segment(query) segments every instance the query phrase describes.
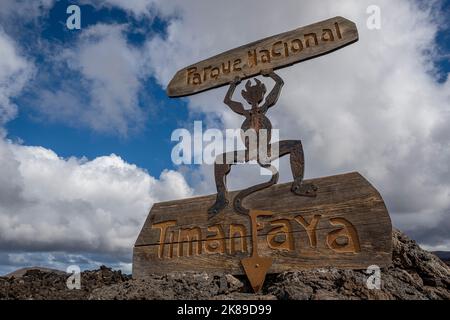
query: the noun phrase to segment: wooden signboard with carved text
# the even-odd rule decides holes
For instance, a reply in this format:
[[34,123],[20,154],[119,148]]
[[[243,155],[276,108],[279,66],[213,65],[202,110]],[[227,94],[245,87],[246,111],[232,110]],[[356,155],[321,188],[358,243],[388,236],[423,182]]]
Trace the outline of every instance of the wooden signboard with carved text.
[[[248,142],[241,158],[238,151],[226,153],[231,158],[224,162],[225,155],[218,156],[214,164],[214,170],[217,195],[154,204],[135,244],[133,255],[133,278],[144,278],[153,274],[165,274],[169,272],[196,272],[246,274],[255,293],[262,288],[266,274],[271,273],[328,267],[348,269],[366,269],[373,264],[384,268],[392,263],[392,227],[390,218],[380,194],[367,180],[357,173],[303,181],[305,163],[301,140],[285,140],[277,142],[279,153],[274,150],[269,138],[264,144],[260,139],[253,148]],[[253,130],[260,133],[273,127],[265,113],[276,104],[284,83],[274,70],[323,55],[358,41],[358,32],[355,23],[341,17],[335,17],[327,20],[251,43],[226,52],[183,69],[174,76],[167,89],[168,97],[182,97],[225,85],[230,86],[223,102],[234,112],[247,118],[241,126],[243,131]],[[256,160],[259,165],[270,169],[272,176],[270,180],[237,192],[227,192],[226,179],[233,165]],[[276,84],[266,96],[266,88],[259,79],[254,78],[255,86],[248,80],[240,94],[252,109],[246,109],[242,103],[233,100],[233,95],[241,80],[259,75],[271,78]],[[285,155],[290,155],[290,163],[293,179],[292,183],[277,185],[279,177],[278,169],[271,165],[272,161]],[[269,150],[269,155],[264,153],[264,149]]]
[[[317,198],[307,198],[295,196],[290,192],[291,184],[277,185],[249,196],[245,201],[247,206],[252,208],[251,215],[239,215],[229,207],[212,219],[208,219],[207,209],[215,200],[215,196],[209,196],[155,204],[152,209],[135,244],[133,258],[133,278],[144,278],[150,274],[165,274],[169,271],[190,272],[224,272],[234,274],[245,274],[242,261],[252,256],[253,241],[257,238],[257,250],[261,257],[273,258],[268,273],[327,267],[350,269],[366,269],[369,265],[387,266],[391,263],[392,245],[392,227],[390,218],[382,198],[375,188],[358,173],[309,180],[319,188]],[[251,237],[252,224],[257,227],[256,237]],[[230,193],[230,198],[234,197],[237,193]]]
[[178,97],[190,95],[228,84],[237,77],[244,79],[260,74],[261,70],[283,68],[302,61],[323,55],[358,41],[358,33],[356,25],[352,22],[342,17],[336,17],[324,21],[257,41],[249,44],[223,53],[178,71],[167,87],[167,94],[171,97]]

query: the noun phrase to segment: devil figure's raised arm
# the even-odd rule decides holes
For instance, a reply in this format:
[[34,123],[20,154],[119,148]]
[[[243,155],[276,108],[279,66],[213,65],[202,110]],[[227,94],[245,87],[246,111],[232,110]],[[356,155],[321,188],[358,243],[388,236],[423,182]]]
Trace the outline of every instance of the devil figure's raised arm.
[[261,72],[261,74],[266,77],[271,77],[275,82],[276,83],[269,95],[268,95],[264,104],[261,108],[261,113],[266,113],[268,109],[274,106],[278,100],[281,92],[281,90],[284,84],[284,81],[278,75],[273,72],[273,70],[265,70]]
[[237,86],[241,81],[239,77],[236,77],[233,82],[231,82],[230,86],[224,100],[224,103],[230,107],[234,112],[241,115],[245,115],[246,112],[242,104],[242,103],[231,100]]

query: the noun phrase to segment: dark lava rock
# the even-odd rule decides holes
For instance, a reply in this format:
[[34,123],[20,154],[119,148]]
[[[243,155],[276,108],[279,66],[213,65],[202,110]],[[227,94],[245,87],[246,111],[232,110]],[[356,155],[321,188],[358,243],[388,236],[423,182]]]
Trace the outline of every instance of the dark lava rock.
[[361,299],[384,300],[409,300],[450,299],[450,268],[434,255],[421,249],[417,244],[398,231],[393,231],[393,265],[386,269],[381,270],[381,290],[369,290],[366,284],[368,276],[364,271],[340,270],[335,268],[285,273],[281,274],[270,279],[270,283],[266,283],[266,292],[274,295],[279,299],[310,300],[321,299],[338,299],[342,300]]
[[226,297],[226,296],[240,292],[244,285],[240,280],[230,275],[212,275],[205,273],[198,274],[192,273],[173,273],[163,276],[154,276],[144,280],[134,280],[94,290],[89,299],[165,299],[176,300],[181,299],[186,300],[207,299],[211,299],[218,296]]
[[173,273],[162,276],[155,275],[144,280],[134,280],[118,271],[103,267],[94,271],[82,272],[81,290],[70,290],[65,286],[68,275],[52,272],[46,272],[39,270],[29,270],[21,277],[0,277],[0,299],[162,299],[174,299],[193,300],[197,299],[246,300],[268,300],[279,299],[302,300],[330,300],[371,299],[375,300],[442,299],[450,299],[450,268],[435,255],[423,250],[413,241],[398,231],[393,231],[393,264],[389,268],[381,270],[381,289],[369,290],[366,283],[369,276],[365,271],[344,270],[333,268],[283,273],[276,275],[268,275],[262,291],[257,295],[253,294],[246,278],[242,276],[236,277],[227,274],[185,273]]
[[69,275],[59,271],[48,271],[37,269],[28,270],[22,275],[14,276],[0,277],[0,299],[40,300],[42,299],[55,300],[72,300],[87,299],[91,292],[97,288],[127,281],[131,279],[132,276],[124,275],[119,271],[114,271],[102,265],[99,270],[91,271],[86,271],[81,273],[81,290],[68,290],[66,283]]

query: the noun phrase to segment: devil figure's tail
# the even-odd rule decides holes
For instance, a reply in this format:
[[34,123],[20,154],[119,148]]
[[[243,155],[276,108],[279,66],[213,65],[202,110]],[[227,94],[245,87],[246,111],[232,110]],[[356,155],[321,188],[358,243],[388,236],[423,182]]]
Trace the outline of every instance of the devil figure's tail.
[[269,164],[270,165],[265,165],[259,164],[263,167],[271,171],[272,173],[272,177],[270,181],[260,184],[251,187],[241,191],[235,196],[233,204],[235,211],[246,216],[250,211],[242,206],[243,200],[250,195],[261,190],[268,188],[277,183],[279,178],[279,173],[277,169],[273,166]]

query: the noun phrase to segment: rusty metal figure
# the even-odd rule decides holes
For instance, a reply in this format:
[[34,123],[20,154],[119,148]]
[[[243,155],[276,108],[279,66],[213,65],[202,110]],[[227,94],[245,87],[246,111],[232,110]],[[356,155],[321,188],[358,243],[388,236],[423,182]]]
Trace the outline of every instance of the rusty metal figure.
[[[291,190],[295,195],[310,197],[316,197],[317,187],[311,184],[304,184],[304,156],[301,140],[287,140],[278,142],[276,146],[279,150],[278,154],[272,154],[274,145],[270,144],[272,124],[265,114],[277,102],[284,84],[283,80],[271,70],[265,70],[260,73],[266,77],[272,78],[275,82],[275,86],[267,97],[264,104],[260,106],[266,93],[266,86],[255,78],[256,85],[252,86],[250,79],[241,93],[243,98],[251,105],[251,109],[244,109],[242,103],[231,100],[235,90],[241,79],[237,78],[231,83],[224,101],[235,113],[245,116],[245,120],[241,128],[243,133],[254,129],[257,141],[256,146],[251,146],[248,137],[242,137],[246,149],[218,156],[215,165],[215,179],[217,191],[216,203],[208,211],[210,217],[215,216],[229,204],[227,197],[226,177],[230,172],[232,165],[256,160],[259,165],[272,171],[272,178],[267,182],[249,188],[242,191],[235,197],[233,205],[236,212],[247,215],[250,211],[242,206],[243,199],[256,192],[278,183],[279,173],[270,162],[285,155],[290,154],[290,165],[294,180]],[[266,130],[267,138],[264,145],[260,145],[260,130]],[[261,149],[266,152],[261,153]],[[265,154],[264,159],[261,154]]]

